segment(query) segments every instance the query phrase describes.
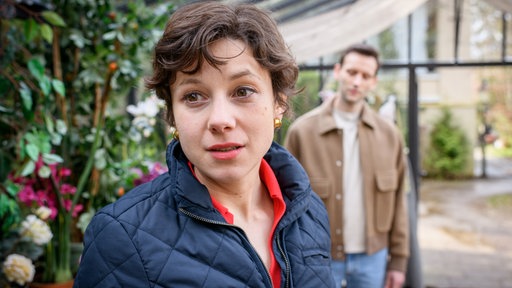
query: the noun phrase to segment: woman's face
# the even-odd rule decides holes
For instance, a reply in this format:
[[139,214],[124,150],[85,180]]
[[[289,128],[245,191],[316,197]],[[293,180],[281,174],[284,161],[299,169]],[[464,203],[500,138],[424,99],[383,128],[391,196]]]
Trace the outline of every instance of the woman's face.
[[228,62],[217,69],[204,62],[201,69],[192,75],[179,72],[171,89],[173,113],[176,127],[179,132],[180,141],[184,152],[195,168],[196,175],[201,182],[230,183],[243,180],[247,176],[257,177],[261,160],[270,147],[274,134],[274,118],[282,118],[282,110],[275,104],[270,74],[253,57],[251,49],[239,40],[222,39],[209,46],[215,56]]

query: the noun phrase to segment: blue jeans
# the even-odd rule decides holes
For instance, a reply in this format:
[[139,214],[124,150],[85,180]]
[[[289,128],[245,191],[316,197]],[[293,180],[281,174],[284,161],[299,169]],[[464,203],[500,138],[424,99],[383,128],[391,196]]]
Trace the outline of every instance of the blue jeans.
[[341,287],[354,288],[380,288],[384,287],[388,251],[387,249],[383,249],[371,255],[364,253],[346,254],[345,262],[332,260],[331,267],[337,288]]

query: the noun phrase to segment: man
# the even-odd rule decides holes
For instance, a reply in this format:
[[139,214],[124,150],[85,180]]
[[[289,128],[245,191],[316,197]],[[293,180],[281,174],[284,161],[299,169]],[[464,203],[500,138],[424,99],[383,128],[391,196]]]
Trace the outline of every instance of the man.
[[377,72],[379,68],[378,52],[371,46],[364,44],[357,44],[347,48],[334,68],[334,76],[338,83],[338,92],[320,106],[300,117],[291,125],[285,139],[285,146],[301,163],[307,171],[313,189],[322,199],[328,210],[331,228],[332,252],[332,267],[338,287],[342,283],[348,287],[378,288],[385,287],[402,287],[404,282],[407,259],[409,252],[408,226],[405,199],[403,188],[405,161],[402,136],[394,125],[380,116],[368,106],[365,100],[368,94],[377,85]]

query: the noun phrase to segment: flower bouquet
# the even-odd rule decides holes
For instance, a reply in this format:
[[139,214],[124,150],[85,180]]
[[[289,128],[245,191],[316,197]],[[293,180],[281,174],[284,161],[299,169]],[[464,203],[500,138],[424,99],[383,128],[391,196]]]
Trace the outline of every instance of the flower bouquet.
[[2,236],[0,243],[0,261],[1,265],[0,282],[0,287],[9,287],[13,285],[23,286],[33,281],[35,273],[35,266],[34,262],[40,258],[43,253],[44,245],[50,242],[53,236],[50,228],[45,221],[50,217],[51,210],[46,207],[41,207],[33,214],[29,214],[21,224],[16,223],[13,227]]
[[[71,237],[72,221],[77,218],[79,214],[83,209],[83,204],[78,203],[80,196],[75,186],[65,181],[72,173],[70,169],[63,167],[59,167],[60,161],[59,156],[44,153],[37,156],[37,161],[35,161],[33,170],[24,170],[21,176],[12,179],[20,188],[18,195],[19,202],[30,210],[42,211],[48,211],[45,215],[45,220],[47,220],[56,237],[53,237],[52,241],[47,241],[44,252],[44,264],[41,265],[41,279],[36,279],[47,282],[51,281],[62,282],[72,279],[71,262]],[[47,155],[45,158],[41,155]]]

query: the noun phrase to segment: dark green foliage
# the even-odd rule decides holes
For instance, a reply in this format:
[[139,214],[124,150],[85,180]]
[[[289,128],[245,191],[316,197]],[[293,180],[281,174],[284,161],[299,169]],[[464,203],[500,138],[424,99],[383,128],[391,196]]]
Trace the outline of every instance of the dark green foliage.
[[318,94],[320,89],[319,84],[319,78],[320,76],[318,71],[301,71],[297,83],[297,87],[304,89],[300,94],[293,97],[290,100],[293,111],[293,116],[295,118],[311,110],[320,104],[320,100]]
[[275,140],[279,143],[283,144],[287,129],[296,118],[318,106],[321,100],[318,95],[320,88],[320,75],[318,71],[301,71],[297,83],[296,87],[303,90],[297,95],[292,97],[289,102],[290,104],[290,108],[289,115],[283,118],[283,124],[279,131],[276,134]]
[[430,145],[424,160],[425,167],[428,177],[453,179],[465,177],[467,161],[470,154],[470,145],[462,129],[453,123],[453,116],[449,109],[444,108],[440,119],[435,124],[430,136]]
[[[6,181],[4,184],[0,184],[0,225],[1,229],[0,232],[2,236],[0,239],[3,239],[3,235],[6,235],[13,226],[20,221],[20,208],[17,201],[17,194],[20,188],[10,181]],[[2,240],[0,244],[1,245]]]

